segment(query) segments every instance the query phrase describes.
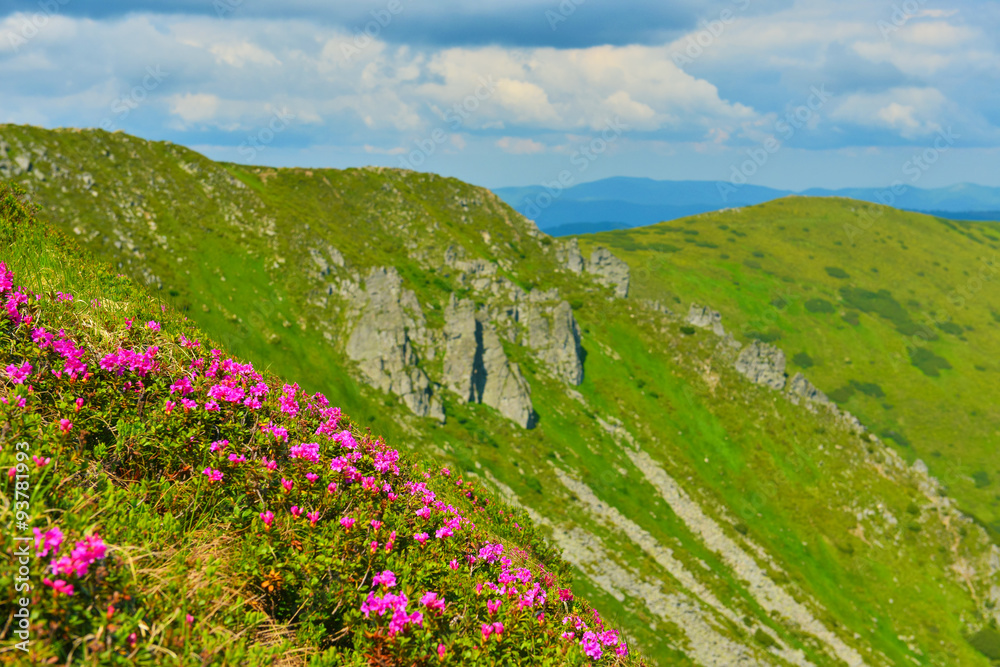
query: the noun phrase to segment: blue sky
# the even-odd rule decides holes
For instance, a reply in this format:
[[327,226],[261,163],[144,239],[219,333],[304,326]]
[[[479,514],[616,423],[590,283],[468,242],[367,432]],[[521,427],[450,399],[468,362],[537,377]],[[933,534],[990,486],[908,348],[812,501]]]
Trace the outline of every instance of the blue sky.
[[[673,179],[729,180],[744,175],[750,183],[784,188],[882,186],[901,178],[921,188],[967,182],[1000,185],[1000,3],[974,0],[828,0],[605,1],[591,0],[358,0],[347,3],[318,0],[5,0],[0,6],[0,122],[120,129],[138,136],[188,145],[215,159],[285,166],[405,166],[449,175],[489,187],[549,183],[568,170],[574,183],[618,175]],[[919,156],[934,157],[916,172],[911,165]]]

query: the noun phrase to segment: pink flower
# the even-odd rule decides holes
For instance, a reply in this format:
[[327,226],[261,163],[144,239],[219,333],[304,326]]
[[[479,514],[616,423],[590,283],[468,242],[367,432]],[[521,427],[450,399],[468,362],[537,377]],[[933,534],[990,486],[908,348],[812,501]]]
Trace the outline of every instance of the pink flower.
[[369,549],[371,554],[374,555],[378,549],[379,545],[380,544],[376,541],[374,540],[370,542]]
[[177,404],[169,399],[165,401],[164,408],[164,413],[170,414]]
[[371,527],[376,531],[380,529],[383,524],[383,522],[382,521],[373,519],[370,523]]
[[134,322],[134,318],[126,318],[125,320],[126,330],[130,330]]
[[330,482],[327,487],[327,490],[331,495],[337,492],[338,486],[336,482]]
[[574,597],[572,593],[569,589],[559,589],[558,594],[559,600],[565,602],[569,602],[573,601]]
[[437,539],[442,539],[453,535],[452,529],[448,526],[443,526],[436,531],[435,535]]
[[19,366],[11,364],[5,368],[8,377],[15,384],[23,384],[25,380],[29,377],[33,368],[28,362],[25,362]]
[[439,657],[439,660],[443,660],[446,654],[446,648],[444,644],[439,644],[437,648],[437,652]]
[[437,611],[442,612],[445,608],[446,604],[444,600],[438,597],[437,592],[426,592],[420,599],[420,604],[433,611]]
[[267,471],[272,471],[277,468],[277,464],[276,460],[269,461],[266,457],[262,457],[261,463]]
[[84,399],[79,397],[75,399],[75,412],[79,412],[80,410],[84,404]]
[[246,461],[245,455],[238,455],[235,453],[231,453],[227,456],[229,461],[235,463],[241,463]]
[[60,593],[68,596],[72,596],[74,592],[74,587],[62,579],[51,580],[48,578],[43,578],[43,584],[50,586],[54,591],[57,597]]
[[302,509],[297,506],[292,506],[290,511],[293,516],[298,517],[302,515]]
[[586,631],[581,640],[581,645],[586,655],[594,660],[600,659],[603,653],[598,637],[593,631]]
[[294,487],[294,481],[283,478],[281,480],[281,485],[285,493],[289,493]]
[[502,600],[496,599],[494,600],[488,600],[487,605],[488,611],[491,616],[495,614],[502,604]]
[[220,408],[217,403],[213,400],[205,401],[204,408],[207,412],[219,411]]
[[69,420],[64,418],[59,420],[59,426],[60,430],[64,433],[68,433],[72,428],[74,424]]
[[420,509],[416,511],[416,515],[423,519],[428,519],[431,513],[430,507],[426,505]]
[[618,645],[615,650],[617,656],[622,657],[626,657],[628,654],[628,649],[627,644],[623,639]]
[[441,475],[446,476],[450,476],[450,470],[446,467],[445,467],[441,469]]
[[422,545],[429,539],[429,535],[425,532],[420,532],[422,533],[417,533],[413,535],[414,539]]
[[210,468],[206,468],[201,472],[205,475],[209,477],[209,483],[219,481],[223,480],[223,474],[221,471]]
[[490,622],[481,624],[482,641],[485,642],[493,632],[493,626]]
[[189,613],[187,613],[185,619],[186,623],[190,626],[194,624],[195,618],[194,616]]
[[304,443],[290,447],[290,459],[303,458],[311,462],[316,463],[320,460],[318,443]]
[[395,574],[388,570],[386,570],[381,573],[373,577],[373,585],[383,585],[388,588],[394,587],[397,582]]
[[459,563],[455,560],[451,560],[448,565],[450,569],[455,570],[459,569]]
[[161,327],[159,323],[153,320],[151,320],[146,323],[147,328],[153,331],[160,331]]
[[388,553],[392,550],[396,536],[396,531],[392,531],[388,540],[385,545],[385,552]]
[[352,528],[356,521],[354,518],[348,517],[342,517],[339,524],[347,530],[349,530]]
[[265,529],[269,529],[274,519],[274,514],[270,511],[266,511],[261,513],[260,512],[260,517],[265,525]]
[[32,459],[38,468],[43,468],[51,461],[51,457],[40,457],[36,455],[32,455]]
[[38,557],[46,557],[51,553],[56,554],[64,540],[64,534],[57,526],[43,533],[37,528],[32,529],[35,537],[35,545]]
[[319,511],[313,511],[307,514],[307,518],[309,519],[311,526],[315,526],[319,519]]
[[502,622],[497,621],[493,623],[493,632],[499,642],[500,636],[504,633],[504,626]]
[[219,440],[217,441],[213,441],[210,445],[210,452],[215,452],[223,450],[228,446],[229,442],[228,440]]

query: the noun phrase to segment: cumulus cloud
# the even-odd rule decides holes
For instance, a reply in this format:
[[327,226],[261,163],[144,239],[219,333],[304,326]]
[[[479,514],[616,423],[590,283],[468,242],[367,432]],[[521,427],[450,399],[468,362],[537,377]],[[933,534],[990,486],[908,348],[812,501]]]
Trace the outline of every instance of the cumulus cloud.
[[912,88],[897,88],[878,93],[858,93],[847,96],[831,114],[832,119],[845,121],[864,126],[884,128],[897,133],[903,138],[912,139],[942,130],[942,123],[949,105],[948,101],[941,92],[933,88]]
[[522,138],[504,137],[495,142],[495,145],[505,152],[518,155],[540,153],[546,149],[545,145],[532,139]]

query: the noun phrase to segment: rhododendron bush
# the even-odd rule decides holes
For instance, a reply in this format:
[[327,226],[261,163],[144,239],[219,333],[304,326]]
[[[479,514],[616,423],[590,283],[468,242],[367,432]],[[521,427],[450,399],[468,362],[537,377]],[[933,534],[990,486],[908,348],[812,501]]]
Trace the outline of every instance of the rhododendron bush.
[[[11,498],[17,480],[28,479],[30,497],[23,534],[14,529],[14,507],[5,510],[4,548],[12,555],[25,544],[30,552],[30,593],[16,593],[12,571],[0,574],[3,608],[13,610],[19,596],[30,597],[31,653],[0,653],[0,662],[183,663],[269,663],[281,658],[336,665],[401,664],[495,665],[632,664],[626,640],[569,591],[569,570],[539,539],[526,516],[492,500],[479,486],[444,467],[427,467],[360,428],[322,395],[276,379],[209,346],[200,335],[174,313],[119,312],[62,286],[59,293],[19,286],[22,278],[0,263],[0,480]],[[98,271],[96,280],[118,280]],[[10,622],[3,640],[13,640]]]

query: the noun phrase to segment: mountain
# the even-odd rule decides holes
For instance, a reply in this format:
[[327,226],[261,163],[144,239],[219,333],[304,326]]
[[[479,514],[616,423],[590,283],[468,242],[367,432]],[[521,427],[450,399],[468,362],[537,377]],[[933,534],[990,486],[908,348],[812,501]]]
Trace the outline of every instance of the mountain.
[[[530,518],[497,500],[476,483],[417,456],[408,456],[372,434],[325,399],[223,352],[190,322],[115,271],[37,225],[16,192],[0,187],[0,298],[6,306],[0,315],[2,458],[23,501],[1,542],[25,564],[15,589],[14,569],[4,573],[3,607],[36,627],[14,623],[7,662],[114,664],[448,664],[453,665],[596,664],[640,665],[621,636],[570,590],[569,567],[540,540]],[[567,635],[558,619],[569,615],[579,636]]]
[[933,189],[922,189],[903,184],[894,188],[857,188],[833,190],[814,188],[799,193],[751,185],[736,186],[724,181],[660,181],[643,178],[615,177],[562,188],[555,185],[499,188],[495,191],[503,200],[554,237],[649,225],[712,211],[749,206],[795,194],[816,197],[841,197],[888,205],[907,210],[936,213],[960,219],[995,220],[1000,209],[1000,188],[963,184]]
[[[658,239],[632,237],[638,230],[568,240],[551,239],[488,191],[438,176],[390,169],[308,170],[221,165],[182,147],[102,132],[0,126],[0,167],[27,189],[46,223],[147,286],[166,308],[189,318],[220,344],[309,393],[321,391],[364,430],[493,491],[528,515],[541,538],[559,550],[574,574],[574,592],[588,599],[651,665],[990,664],[997,635],[1000,551],[990,540],[989,517],[972,518],[983,497],[933,479],[947,456],[918,463],[904,446],[871,430],[822,394],[839,388],[795,371],[765,330],[728,335],[741,316],[726,290],[711,294],[715,273],[688,265],[674,287],[645,272],[715,245],[687,226]],[[802,199],[798,223],[835,225],[844,212],[826,200]],[[738,299],[767,313],[771,275],[748,273]],[[964,356],[935,346],[916,361],[947,379],[939,355],[965,374]],[[892,276],[910,266],[906,252],[880,243],[882,270]],[[865,398],[888,380],[854,375]],[[991,242],[976,229],[959,227],[970,246]],[[955,457],[987,451],[956,438]],[[936,414],[962,427],[972,420],[946,411]],[[941,250],[957,233],[940,223]],[[985,381],[967,389],[991,394]],[[825,271],[809,263],[797,272]]]

